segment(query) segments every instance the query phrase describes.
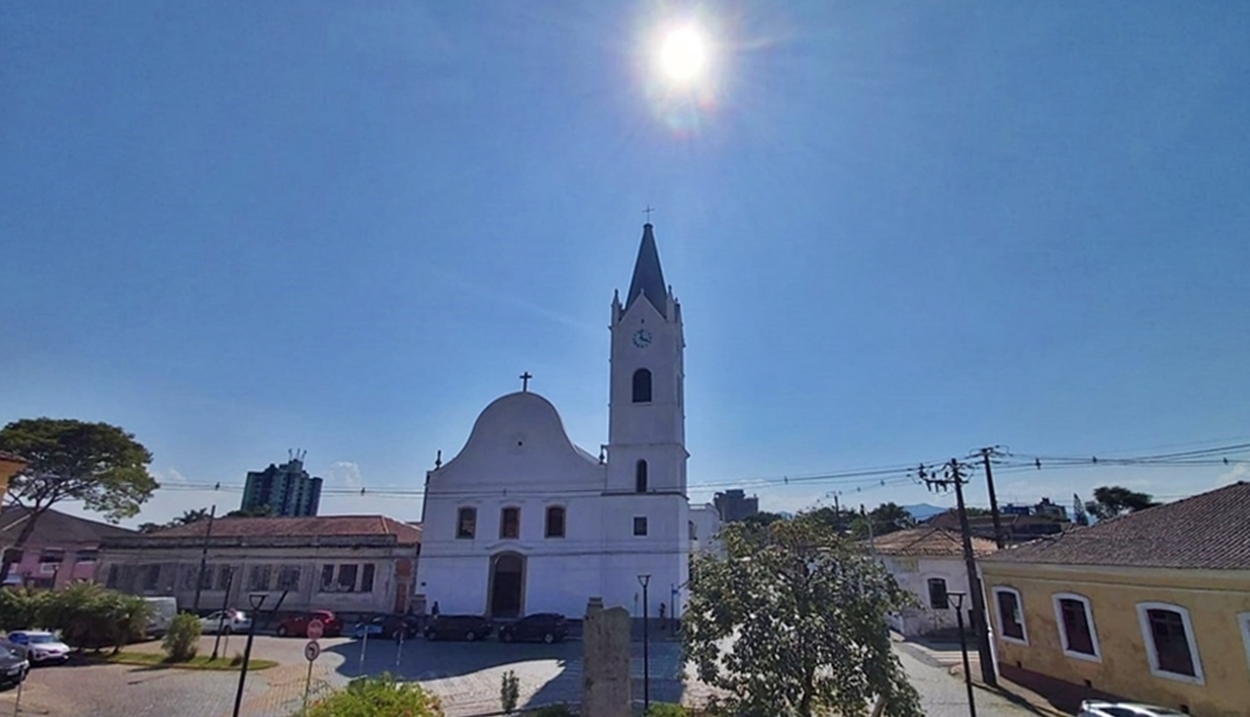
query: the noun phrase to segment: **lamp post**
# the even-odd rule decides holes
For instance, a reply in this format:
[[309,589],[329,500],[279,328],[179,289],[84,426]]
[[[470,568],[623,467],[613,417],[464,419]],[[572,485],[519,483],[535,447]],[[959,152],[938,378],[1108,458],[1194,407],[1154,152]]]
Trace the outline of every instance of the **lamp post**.
[[259,616],[259,611],[268,595],[262,593],[250,593],[249,602],[253,611],[252,619],[249,625],[248,634],[240,672],[240,676],[232,716],[239,717],[241,704],[255,631]]
[[642,589],[643,599],[643,643],[644,691],[644,713],[649,707],[649,633],[648,620],[649,616],[648,607],[648,586],[651,574],[643,574],[637,576]]
[[970,714],[971,717],[976,717],[976,712],[973,687],[970,669],[967,644],[962,613],[963,599],[966,593],[960,592],[948,592],[948,596],[955,599],[955,609],[963,663],[965,683],[968,697]]

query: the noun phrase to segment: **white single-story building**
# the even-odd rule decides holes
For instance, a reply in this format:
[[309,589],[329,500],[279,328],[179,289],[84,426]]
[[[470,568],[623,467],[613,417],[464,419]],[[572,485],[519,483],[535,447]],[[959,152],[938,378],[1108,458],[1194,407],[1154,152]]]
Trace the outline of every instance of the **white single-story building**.
[[[972,604],[960,533],[939,528],[921,527],[891,533],[875,538],[871,544],[871,549],[902,588],[914,594],[919,605],[890,616],[890,627],[905,636],[915,636],[958,629],[954,609],[955,601],[949,597],[950,593],[962,593],[966,596],[963,603],[965,628],[969,629]],[[974,556],[988,555],[998,550],[993,542],[982,538],[972,537]]]

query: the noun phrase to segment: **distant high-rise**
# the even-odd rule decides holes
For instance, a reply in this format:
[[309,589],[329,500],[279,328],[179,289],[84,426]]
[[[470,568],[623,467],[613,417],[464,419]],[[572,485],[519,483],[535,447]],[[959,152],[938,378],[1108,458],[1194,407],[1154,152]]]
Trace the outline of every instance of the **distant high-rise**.
[[724,492],[719,492],[714,495],[714,504],[723,522],[729,522],[742,520],[758,513],[758,497],[754,496],[747,498],[744,491],[740,489],[732,489]]
[[271,516],[317,516],[323,479],[319,477],[311,477],[303,467],[302,454],[279,466],[271,464],[263,471],[251,471],[247,475],[241,510],[251,512],[268,508]]

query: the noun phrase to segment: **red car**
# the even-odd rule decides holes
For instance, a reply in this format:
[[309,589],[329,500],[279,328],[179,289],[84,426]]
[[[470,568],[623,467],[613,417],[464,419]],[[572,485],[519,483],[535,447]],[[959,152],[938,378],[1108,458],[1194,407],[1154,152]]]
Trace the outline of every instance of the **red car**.
[[323,623],[323,636],[328,637],[340,636],[342,632],[342,624],[332,611],[317,610],[286,618],[278,626],[276,634],[280,637],[294,636],[301,637],[306,637],[308,623],[315,618]]

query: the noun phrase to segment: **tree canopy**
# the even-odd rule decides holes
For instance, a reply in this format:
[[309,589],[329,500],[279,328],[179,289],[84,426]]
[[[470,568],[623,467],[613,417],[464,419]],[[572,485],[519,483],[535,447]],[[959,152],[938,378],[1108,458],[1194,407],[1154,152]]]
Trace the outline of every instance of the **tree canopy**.
[[[152,459],[151,453],[130,434],[118,427],[105,423],[91,423],[70,419],[37,418],[14,421],[0,430],[0,449],[18,454],[27,460],[27,465],[10,480],[8,497],[12,503],[30,511],[12,547],[20,550],[32,534],[40,516],[59,501],[77,501],[114,523],[138,513],[140,507],[160,485],[146,470]],[[10,563],[10,554],[6,552],[0,574],[6,574]]]
[[1103,486],[1094,489],[1093,493],[1094,499],[1086,504],[1087,511],[1099,519],[1107,519],[1158,505],[1148,493],[1136,492],[1120,486]]
[[922,717],[919,699],[892,650],[885,616],[912,603],[882,566],[830,527],[814,520],[780,520],[763,527],[729,523],[719,535],[725,550],[724,557],[703,553],[692,558],[689,604],[683,616],[684,650],[704,682],[727,693],[724,704],[732,714],[754,717],[810,717],[830,711],[846,717],[868,715],[873,699],[884,700],[887,714],[897,717]]

